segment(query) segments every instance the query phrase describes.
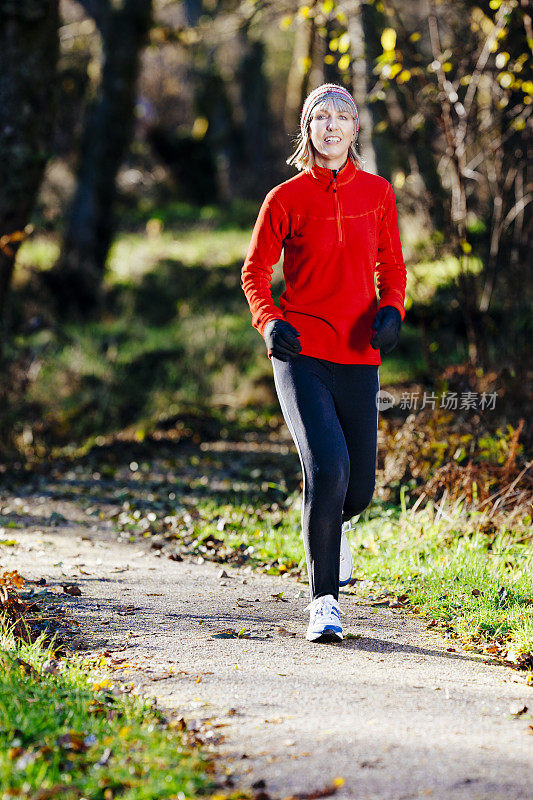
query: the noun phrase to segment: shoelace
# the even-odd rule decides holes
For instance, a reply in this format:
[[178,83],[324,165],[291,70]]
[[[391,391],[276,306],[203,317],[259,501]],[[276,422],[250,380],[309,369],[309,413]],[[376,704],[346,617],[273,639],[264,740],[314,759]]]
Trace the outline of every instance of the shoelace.
[[343,523],[342,524],[342,530],[345,534],[346,533],[356,528],[356,524],[360,517],[360,515],[358,515],[352,520],[348,520]]
[[306,608],[306,610],[312,609],[314,603],[315,604],[314,615],[326,613],[331,613],[331,609],[335,608],[341,615],[343,612],[333,601],[326,597],[322,597],[317,600],[313,600]]

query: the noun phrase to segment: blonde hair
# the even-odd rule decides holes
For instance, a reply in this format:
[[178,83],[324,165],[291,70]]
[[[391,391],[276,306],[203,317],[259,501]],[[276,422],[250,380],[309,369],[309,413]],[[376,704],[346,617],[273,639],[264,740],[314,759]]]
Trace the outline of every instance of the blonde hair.
[[[304,132],[300,131],[296,137],[295,150],[286,161],[287,164],[296,166],[298,170],[303,170],[310,169],[315,163],[315,155],[314,148],[311,141],[309,130],[310,123],[313,112],[319,110],[325,110],[332,107],[339,112],[344,111],[348,113],[353,117],[353,110],[347,102],[339,97],[330,97],[318,102],[313,108],[310,115],[310,119]],[[362,160],[356,150],[356,142],[352,140],[348,152],[348,158],[355,164],[357,168],[362,168]]]

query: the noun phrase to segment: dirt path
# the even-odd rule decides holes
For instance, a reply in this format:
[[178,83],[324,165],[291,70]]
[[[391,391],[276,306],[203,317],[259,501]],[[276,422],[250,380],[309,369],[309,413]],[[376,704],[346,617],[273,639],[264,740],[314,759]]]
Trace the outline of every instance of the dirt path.
[[[465,651],[448,651],[449,642],[426,630],[422,621],[408,619],[388,609],[355,604],[354,597],[341,596],[345,631],[360,635],[337,645],[312,645],[303,638],[307,621],[307,588],[293,579],[252,574],[247,568],[225,568],[229,578],[220,578],[221,566],[193,559],[177,562],[140,545],[117,542],[107,522],[90,522],[72,506],[60,508],[70,522],[57,528],[43,526],[38,504],[33,506],[23,529],[2,532],[19,543],[0,547],[0,562],[3,568],[17,568],[27,578],[47,577],[50,586],[72,581],[81,587],[82,597],[60,596],[80,621],[81,643],[90,649],[111,649],[116,660],[133,666],[116,672],[117,678],[132,680],[147,693],[158,698],[161,707],[178,709],[193,727],[203,725],[220,754],[221,774],[231,774],[236,787],[247,788],[260,781],[271,799],[324,789],[342,777],[335,797],[345,800],[407,800],[430,797],[442,800],[524,800],[533,796],[533,736],[527,734],[529,719],[510,714],[512,705],[533,707],[533,693],[520,674]],[[215,639],[224,629],[243,630],[248,636]]]

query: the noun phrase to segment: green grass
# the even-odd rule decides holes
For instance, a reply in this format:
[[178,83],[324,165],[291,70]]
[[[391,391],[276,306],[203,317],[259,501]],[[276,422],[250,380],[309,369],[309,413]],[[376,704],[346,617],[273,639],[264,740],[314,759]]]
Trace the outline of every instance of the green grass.
[[16,641],[5,627],[0,633],[0,780],[3,800],[31,797],[40,789],[45,797],[84,798],[88,800],[108,800],[119,796],[124,800],[184,799],[205,796],[213,789],[209,761],[197,747],[191,746],[180,726],[166,722],[154,705],[134,695],[114,692],[113,681],[105,677],[105,662],[72,657],[59,661],[58,674],[46,674],[43,667],[54,658],[53,644],[44,647],[42,636],[31,644]]
[[[430,261],[421,261],[415,264],[409,264],[407,272],[406,301],[406,311],[410,308],[413,303],[430,304],[439,288],[453,284],[460,272],[461,266],[458,258],[450,255],[443,258]],[[478,257],[470,256],[468,270],[474,274],[479,274],[482,269],[482,262]]]
[[[522,541],[531,525],[531,519],[525,516],[510,529],[500,524],[492,535],[479,532],[486,517],[475,507],[464,508],[461,503],[447,506],[440,513],[431,501],[422,509],[410,510],[403,491],[403,508],[375,503],[362,514],[349,535],[355,563],[354,584],[346,591],[361,599],[377,592],[400,596],[407,595],[403,601],[406,611],[419,613],[468,645],[496,646],[499,652],[509,651],[509,661],[522,654],[533,654],[533,552],[529,541]],[[230,551],[243,553],[249,563],[272,574],[288,571],[305,574],[303,543],[300,537],[300,513],[292,507],[287,511],[235,506],[217,506],[209,500],[199,506],[201,517],[195,524],[193,534],[186,542],[189,551],[209,557],[227,556]],[[209,537],[221,540],[220,546]]]

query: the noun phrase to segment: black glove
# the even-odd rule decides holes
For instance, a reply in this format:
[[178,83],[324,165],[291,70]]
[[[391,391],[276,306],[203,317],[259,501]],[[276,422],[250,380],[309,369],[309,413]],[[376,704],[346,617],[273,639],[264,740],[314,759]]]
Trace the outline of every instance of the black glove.
[[283,361],[289,361],[301,351],[301,345],[298,339],[300,333],[289,323],[281,319],[273,319],[266,323],[263,334],[268,350],[268,354],[276,357]]
[[402,321],[400,312],[397,308],[390,306],[384,306],[378,310],[372,326],[374,334],[370,341],[371,346],[375,349],[379,349],[384,353],[388,353],[395,347],[398,342]]

